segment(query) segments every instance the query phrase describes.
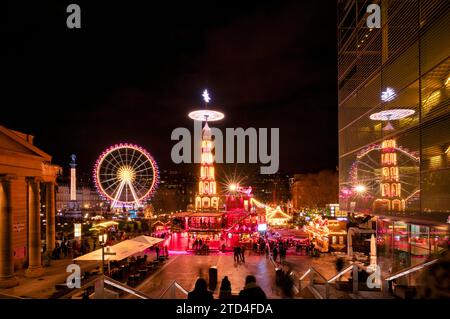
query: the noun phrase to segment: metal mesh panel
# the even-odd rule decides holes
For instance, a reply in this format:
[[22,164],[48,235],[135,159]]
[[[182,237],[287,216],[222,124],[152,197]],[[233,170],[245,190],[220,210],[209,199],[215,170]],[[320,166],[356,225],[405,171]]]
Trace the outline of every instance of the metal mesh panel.
[[[382,28],[370,31],[366,26],[364,13],[369,1],[339,1],[338,24],[339,34],[338,45],[339,139],[340,201],[343,210],[353,210],[373,213],[376,199],[382,197],[380,184],[384,183],[380,144],[391,139],[396,141],[397,165],[402,190],[400,199],[405,201],[404,211],[438,212],[448,210],[450,206],[450,109],[450,7],[450,1],[432,0],[383,0],[376,2],[382,6]],[[370,116],[374,114],[385,114],[397,109],[414,111],[407,116],[392,119],[384,115],[373,120]],[[360,194],[354,192],[359,183],[366,187]],[[385,210],[391,210],[385,206],[381,207]]]

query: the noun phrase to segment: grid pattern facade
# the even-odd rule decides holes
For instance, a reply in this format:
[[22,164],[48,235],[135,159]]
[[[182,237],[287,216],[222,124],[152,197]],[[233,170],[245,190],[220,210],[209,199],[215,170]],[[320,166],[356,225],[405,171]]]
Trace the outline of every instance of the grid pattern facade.
[[[339,0],[338,5],[338,78],[339,119],[339,164],[340,206],[341,210],[374,214],[413,216],[445,221],[450,214],[450,3],[446,0],[385,0],[377,1]],[[369,28],[366,23],[369,15],[366,8],[371,4],[378,4],[381,10],[381,28]]]

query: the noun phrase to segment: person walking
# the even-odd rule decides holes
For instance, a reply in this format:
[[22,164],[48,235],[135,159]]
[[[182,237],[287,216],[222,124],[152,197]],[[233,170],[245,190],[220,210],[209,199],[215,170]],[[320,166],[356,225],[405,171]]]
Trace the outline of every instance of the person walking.
[[241,252],[242,254],[241,246],[238,245],[237,248],[237,261],[240,262],[241,258]]
[[241,260],[244,264],[245,262],[245,247],[243,244],[241,247],[240,258],[241,256]]
[[278,255],[278,251],[276,247],[277,246],[274,246],[273,251],[273,259],[276,263]]
[[64,258],[67,257],[67,245],[65,241],[62,241],[61,246],[61,248],[62,254]]
[[242,301],[262,301],[267,299],[266,295],[262,289],[256,284],[256,278],[252,275],[248,275],[245,281],[245,285],[244,289],[240,291],[239,295],[239,299]]
[[237,263],[239,261],[238,250],[236,245],[233,250],[234,254],[234,262]]
[[159,246],[157,246],[155,247],[156,255],[156,259],[160,259],[159,258],[160,249]]
[[198,239],[195,239],[194,243],[193,244],[193,249],[196,250],[197,250],[198,244]]
[[281,247],[280,252],[280,262],[282,265],[286,257],[286,249],[285,247]]

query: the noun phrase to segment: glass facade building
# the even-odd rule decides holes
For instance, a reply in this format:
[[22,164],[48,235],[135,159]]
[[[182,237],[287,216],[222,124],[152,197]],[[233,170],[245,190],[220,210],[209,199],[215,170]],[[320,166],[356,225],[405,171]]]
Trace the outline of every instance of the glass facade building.
[[[450,203],[450,2],[446,0],[382,0],[376,1],[338,0],[338,84],[339,114],[339,159],[340,209],[349,212],[368,214],[377,217],[377,237],[380,254],[401,262],[401,266],[408,266],[444,249],[449,239]],[[381,23],[379,28],[370,26],[366,20],[377,18],[376,11],[367,12],[370,4],[378,5]]]

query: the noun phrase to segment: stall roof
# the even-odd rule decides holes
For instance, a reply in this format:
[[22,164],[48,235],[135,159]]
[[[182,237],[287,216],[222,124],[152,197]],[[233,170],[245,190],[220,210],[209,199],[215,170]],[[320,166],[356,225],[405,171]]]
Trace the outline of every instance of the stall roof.
[[100,228],[107,228],[116,225],[120,224],[119,223],[114,221],[107,221],[99,223],[93,225],[91,229],[92,230],[94,230]]
[[281,213],[283,212],[276,211],[276,212],[271,215],[270,214],[270,219],[280,219],[287,220],[291,218],[292,217],[285,215],[287,214]]
[[[109,247],[109,251],[117,254],[113,255],[105,255],[105,260],[121,260],[138,253],[142,252],[146,249],[164,240],[165,239],[151,237],[147,236],[140,236],[135,238],[123,241],[113,246]],[[76,261],[83,261],[102,260],[102,249],[99,249],[74,259]],[[105,253],[107,249],[105,246]]]
[[225,214],[221,212],[194,212],[196,213],[192,213],[189,217],[220,217]]
[[305,238],[309,236],[308,233],[307,233],[300,229],[299,230],[293,229],[280,229],[275,232],[277,232],[283,237],[303,238]]
[[187,217],[193,214],[193,212],[180,212],[176,213],[169,215],[174,218],[181,217]]

